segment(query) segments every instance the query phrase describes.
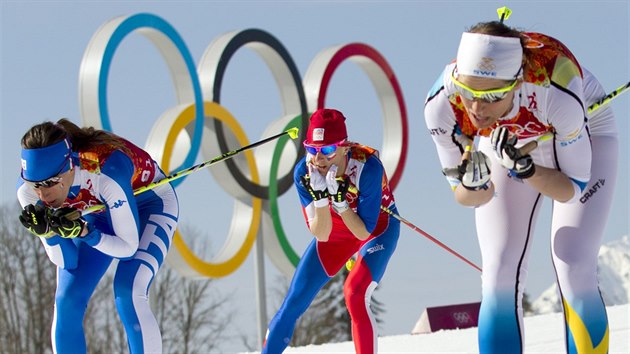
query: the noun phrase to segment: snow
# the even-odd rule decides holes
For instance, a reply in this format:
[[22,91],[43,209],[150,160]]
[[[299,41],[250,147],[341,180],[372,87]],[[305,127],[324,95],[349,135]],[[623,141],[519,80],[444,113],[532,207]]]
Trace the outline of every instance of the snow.
[[[400,335],[380,337],[378,343],[378,353],[478,353],[477,338],[477,328],[469,328],[462,330],[450,330],[418,335]],[[564,353],[564,334],[562,316],[559,312],[535,316],[525,317],[525,354]],[[609,354],[630,353],[630,304],[607,307],[609,319],[610,337]],[[319,345],[312,345],[287,349],[284,353],[288,354],[293,353],[355,353],[352,341]]]
[[[618,240],[602,245],[598,256],[599,284],[603,299],[606,304],[609,319],[610,337],[609,354],[630,354],[630,239],[627,235]],[[525,317],[525,353],[535,354],[550,353],[565,353],[564,336],[564,325],[558,301],[557,286],[553,285],[541,294],[533,304],[534,316]],[[379,353],[478,353],[477,336],[477,327],[465,329],[440,331],[428,334],[383,336],[378,339]],[[291,348],[287,348],[284,353],[355,353],[352,341]]]

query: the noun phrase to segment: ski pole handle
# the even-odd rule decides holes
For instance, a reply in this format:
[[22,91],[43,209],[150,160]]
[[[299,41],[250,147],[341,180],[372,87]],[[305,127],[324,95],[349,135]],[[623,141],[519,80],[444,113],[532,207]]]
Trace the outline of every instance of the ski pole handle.
[[528,154],[532,151],[538,146],[538,140],[534,140],[527,143],[519,149],[519,151],[522,157],[523,156]]

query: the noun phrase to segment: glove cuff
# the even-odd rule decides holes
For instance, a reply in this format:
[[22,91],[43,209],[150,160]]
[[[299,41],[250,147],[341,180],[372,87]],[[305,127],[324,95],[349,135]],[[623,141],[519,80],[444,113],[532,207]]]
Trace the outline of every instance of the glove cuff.
[[536,168],[535,170],[535,165],[531,159],[528,161],[530,161],[529,165],[524,166],[524,168],[517,170],[511,170],[510,173],[511,175],[520,179],[526,179],[531,177],[535,174]]
[[314,200],[314,206],[317,208],[328,207],[329,203],[329,202],[328,198],[324,198],[320,199]]
[[485,185],[470,187],[471,186],[467,186],[463,183],[460,184],[466,189],[472,191],[486,190],[488,189],[491,182],[492,181],[489,181],[484,184]]
[[514,176],[520,179],[525,179],[529,178],[533,176],[535,172],[535,168],[533,164],[530,168],[524,171],[519,172],[515,171],[512,172],[514,172]]
[[347,201],[343,200],[345,201],[339,202],[333,201],[332,203],[332,207],[335,212],[340,215],[342,213],[349,209],[349,205]]
[[47,233],[43,234],[39,234],[34,230],[31,228],[27,228],[28,231],[32,234],[38,237],[40,237],[46,239],[53,237],[56,234],[52,231],[48,231]]

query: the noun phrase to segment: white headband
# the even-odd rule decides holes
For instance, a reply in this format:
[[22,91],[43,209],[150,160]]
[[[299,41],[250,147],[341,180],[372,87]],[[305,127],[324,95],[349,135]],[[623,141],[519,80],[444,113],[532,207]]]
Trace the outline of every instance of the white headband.
[[523,50],[521,45],[520,38],[494,36],[485,34],[464,32],[462,35],[457,55],[457,70],[459,74],[464,75],[482,77],[505,80],[514,80],[519,73],[522,63]]

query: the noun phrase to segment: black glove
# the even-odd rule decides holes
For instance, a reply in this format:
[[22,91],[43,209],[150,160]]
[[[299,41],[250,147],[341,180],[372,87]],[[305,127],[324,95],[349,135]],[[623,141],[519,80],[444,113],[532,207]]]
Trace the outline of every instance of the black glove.
[[535,172],[535,167],[533,160],[529,154],[523,155],[515,146],[518,140],[518,138],[514,135],[510,136],[509,130],[504,127],[500,127],[493,130],[491,134],[491,141],[497,157],[504,167],[510,170],[510,175],[522,179],[530,178]]
[[85,220],[80,217],[74,220],[68,218],[69,214],[75,212],[74,208],[65,207],[53,211],[48,217],[48,224],[50,225],[50,229],[55,233],[64,238],[74,238],[80,236],[87,223]]
[[38,204],[34,205],[29,203],[23,210],[19,218],[19,219],[22,224],[28,231],[37,236],[47,238],[53,235],[54,233],[49,226],[47,219],[47,217],[53,210]]

